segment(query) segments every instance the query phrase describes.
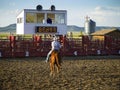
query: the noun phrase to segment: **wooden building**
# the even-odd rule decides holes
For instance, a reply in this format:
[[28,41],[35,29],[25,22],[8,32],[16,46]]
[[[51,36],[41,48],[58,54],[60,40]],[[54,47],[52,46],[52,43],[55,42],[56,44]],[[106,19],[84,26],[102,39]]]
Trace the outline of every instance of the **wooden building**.
[[93,40],[104,40],[105,38],[105,36],[109,36],[115,39],[120,39],[120,30],[116,28],[112,28],[114,29],[105,29],[97,31],[91,34]]

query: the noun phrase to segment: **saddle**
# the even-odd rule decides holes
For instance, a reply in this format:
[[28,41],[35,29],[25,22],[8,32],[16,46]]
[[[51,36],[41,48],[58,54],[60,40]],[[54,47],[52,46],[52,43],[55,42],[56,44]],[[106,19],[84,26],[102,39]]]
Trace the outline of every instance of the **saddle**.
[[59,50],[55,50],[57,49],[53,50],[52,52],[59,53]]

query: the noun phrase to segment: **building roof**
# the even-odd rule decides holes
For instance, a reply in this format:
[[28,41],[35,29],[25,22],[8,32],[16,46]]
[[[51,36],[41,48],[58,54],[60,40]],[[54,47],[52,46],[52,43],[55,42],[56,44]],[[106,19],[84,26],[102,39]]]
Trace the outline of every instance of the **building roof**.
[[116,31],[120,31],[120,30],[116,29],[118,28],[115,28],[111,29],[103,29],[95,32],[90,35],[106,35],[112,32]]
[[26,13],[26,11],[31,12],[39,12],[44,13],[45,12],[49,12],[53,13],[54,11],[54,13],[59,12],[63,12],[61,13],[66,12],[68,11],[66,10],[56,10],[52,11],[49,9],[45,10],[45,9],[38,11],[40,10],[32,9],[24,9],[20,11],[17,15],[18,16],[21,12],[25,11]]

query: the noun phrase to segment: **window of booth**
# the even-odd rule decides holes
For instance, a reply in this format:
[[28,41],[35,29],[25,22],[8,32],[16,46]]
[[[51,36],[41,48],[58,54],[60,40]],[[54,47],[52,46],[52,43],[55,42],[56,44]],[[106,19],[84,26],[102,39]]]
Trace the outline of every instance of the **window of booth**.
[[22,23],[22,18],[17,18],[17,23]]
[[35,23],[36,21],[36,17],[35,13],[31,13],[30,12],[26,13],[26,23]]
[[37,23],[43,23],[44,17],[45,14],[43,13],[36,13],[37,19]]
[[[49,23],[50,24],[55,23],[55,14],[53,13],[48,13],[47,16],[47,23]],[[48,19],[49,19],[49,20],[48,21]],[[49,21],[50,20],[52,21]]]
[[55,23],[61,24],[65,24],[65,14],[63,13],[58,13],[56,14],[55,15]]
[[[65,24],[65,13],[47,13],[47,18],[46,22],[49,24]],[[45,13],[37,13],[27,12],[26,15],[26,23],[44,23],[45,17]]]
[[17,18],[17,23],[19,23],[19,18]]
[[[51,19],[53,24],[65,24],[65,14],[63,13],[48,13],[47,15],[47,19]],[[48,21],[48,23],[49,23],[49,22]]]
[[33,13],[27,12],[26,15],[26,23],[43,23],[44,17],[45,14],[43,13]]

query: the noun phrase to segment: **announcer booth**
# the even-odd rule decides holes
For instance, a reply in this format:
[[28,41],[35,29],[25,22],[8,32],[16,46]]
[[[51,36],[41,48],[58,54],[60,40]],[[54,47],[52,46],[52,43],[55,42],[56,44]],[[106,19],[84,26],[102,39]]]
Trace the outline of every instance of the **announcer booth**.
[[25,9],[20,12],[17,16],[17,25],[16,34],[51,34],[66,35],[67,33],[67,11],[65,10],[55,10],[55,6],[53,5],[49,8],[51,9],[45,10],[43,10],[41,5],[39,5],[35,7],[37,8],[35,9]]

